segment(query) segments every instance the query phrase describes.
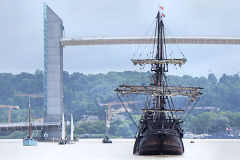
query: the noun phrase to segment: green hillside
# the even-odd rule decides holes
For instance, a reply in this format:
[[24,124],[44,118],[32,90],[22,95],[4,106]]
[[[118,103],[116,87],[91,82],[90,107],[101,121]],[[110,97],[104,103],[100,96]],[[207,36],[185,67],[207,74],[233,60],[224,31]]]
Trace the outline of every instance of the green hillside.
[[[87,75],[80,73],[74,73],[70,74],[65,71],[63,75],[64,93],[64,106],[66,117],[73,113],[75,121],[78,121],[82,119],[83,115],[91,115],[98,116],[100,121],[105,121],[105,112],[103,107],[99,106],[99,103],[106,103],[114,101],[118,101],[114,88],[118,87],[119,84],[126,84],[145,85],[149,84],[151,75],[150,72],[135,72],[131,71],[119,72],[110,72],[106,74],[91,74]],[[186,75],[181,77],[179,76],[172,76],[170,75],[168,79],[169,85],[196,86],[200,86],[204,88],[203,93],[204,93],[196,106],[208,106],[219,107],[222,112],[230,111],[235,113],[235,120],[238,116],[235,112],[240,112],[240,78],[238,74],[232,75],[222,75],[218,81],[214,74],[209,74],[207,78],[203,77],[194,77]],[[0,73],[0,104],[20,105],[21,109],[20,111],[12,110],[12,121],[27,121],[27,110],[28,102],[26,98],[22,97],[16,97],[15,93],[42,94],[43,86],[43,72],[38,70],[34,74],[26,73],[15,74],[7,73]],[[43,117],[46,110],[43,106],[43,102],[42,98],[33,98],[32,103],[33,115],[34,119]],[[7,109],[0,109],[0,122],[7,122]],[[133,114],[138,114],[137,109],[133,106],[129,106],[134,110]],[[232,125],[233,121],[228,118],[228,125],[224,125],[227,126]],[[77,129],[79,133],[87,133],[86,128],[85,131]],[[201,113],[195,111],[194,116],[198,117]],[[188,127],[191,128],[191,124],[187,124]],[[216,115],[207,115],[209,116],[216,117]],[[133,97],[128,97],[133,101]],[[135,98],[142,99],[139,96]],[[131,127],[131,123],[127,124]],[[233,124],[237,126],[239,125]]]

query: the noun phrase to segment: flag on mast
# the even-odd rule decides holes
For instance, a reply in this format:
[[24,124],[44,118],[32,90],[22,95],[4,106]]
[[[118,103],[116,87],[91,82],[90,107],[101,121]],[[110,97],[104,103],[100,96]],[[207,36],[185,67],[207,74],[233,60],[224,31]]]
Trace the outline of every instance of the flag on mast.
[[160,13],[161,13],[161,17],[165,17],[165,15],[166,14],[162,13],[162,10],[164,10],[164,7],[163,6],[159,6],[159,7],[161,11]]

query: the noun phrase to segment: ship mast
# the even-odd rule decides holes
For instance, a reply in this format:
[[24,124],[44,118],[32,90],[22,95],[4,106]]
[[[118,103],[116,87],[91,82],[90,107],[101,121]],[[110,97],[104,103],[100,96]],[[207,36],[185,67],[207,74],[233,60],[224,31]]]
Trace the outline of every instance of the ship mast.
[[29,117],[28,115],[29,121],[28,119],[29,123],[29,138],[32,138],[32,130],[31,126],[32,128],[31,123],[31,111],[30,100],[30,96],[28,101],[29,105],[29,108],[28,106],[29,112]]
[[[160,14],[159,10],[156,18],[157,18],[156,24],[157,22],[157,50],[155,59],[158,60],[162,60],[164,59],[163,52],[163,29],[164,27]],[[156,80],[154,85],[157,86],[164,86],[164,80],[163,82],[164,73],[164,69],[163,64],[156,64],[156,66],[155,70],[153,70],[155,73],[155,78]],[[155,101],[155,109],[157,109],[164,110],[165,100],[164,101],[164,96],[156,96]],[[160,112],[160,119],[163,119],[164,117],[164,113],[162,112]]]
[[[151,59],[131,59],[134,65],[138,65],[142,66],[147,64],[151,64],[151,70],[153,74],[153,82],[150,86],[140,85],[121,85],[113,91],[115,91],[122,94],[122,96],[126,94],[140,94],[149,95],[153,97],[153,104],[152,108],[146,108],[141,110],[146,113],[152,112],[154,116],[154,119],[158,119],[158,120],[162,121],[166,119],[166,114],[174,112],[182,112],[185,110],[179,109],[174,108],[172,100],[170,104],[168,97],[179,96],[184,96],[189,97],[191,102],[195,101],[202,93],[201,90],[204,88],[198,87],[192,87],[172,86],[168,86],[165,75],[165,72],[168,72],[168,64],[178,65],[180,67],[188,61],[184,58],[177,59],[167,58],[165,47],[165,43],[164,26],[162,19],[161,13],[159,10],[156,19],[156,23],[155,36],[157,45],[157,49],[155,57]],[[166,99],[169,106],[169,109],[166,105]]]

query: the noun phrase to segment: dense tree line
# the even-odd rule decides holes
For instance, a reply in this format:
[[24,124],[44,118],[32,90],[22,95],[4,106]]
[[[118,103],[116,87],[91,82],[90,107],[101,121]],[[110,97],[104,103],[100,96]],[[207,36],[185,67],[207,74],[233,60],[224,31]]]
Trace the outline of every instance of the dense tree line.
[[189,116],[188,120],[185,122],[184,127],[186,131],[188,131],[199,134],[202,133],[217,134],[215,133],[220,134],[218,133],[224,134],[226,133],[226,129],[228,129],[232,131],[238,130],[239,132],[240,126],[240,112],[232,112],[228,111],[226,112],[202,112],[197,114],[197,113],[194,114]]
[[[75,121],[81,120],[83,115],[94,115],[99,117],[100,121],[105,121],[105,108],[100,106],[99,103],[106,103],[114,101],[118,101],[114,88],[117,88],[119,84],[123,84],[146,85],[151,83],[150,76],[151,78],[151,72],[136,72],[132,71],[118,72],[110,72],[106,74],[91,74],[87,75],[80,73],[74,73],[70,74],[64,70],[63,76],[64,92],[64,109],[67,116],[69,116],[73,112]],[[194,86],[200,86],[204,88],[203,93],[204,93],[196,106],[208,106],[219,107],[221,111],[225,111],[240,112],[240,78],[238,74],[232,75],[222,75],[218,80],[214,74],[209,74],[208,77],[194,77],[186,75],[181,77],[179,76],[168,76],[168,81],[169,85]],[[34,74],[26,73],[15,74],[7,73],[0,73],[0,104],[20,105],[21,109],[20,111],[14,110],[12,112],[12,121],[27,121],[27,109],[28,103],[27,98],[14,96],[18,93],[39,94],[43,94],[43,71],[37,70]],[[33,117],[38,118],[43,117],[46,111],[43,107],[43,98],[34,98],[32,101]],[[202,126],[202,116],[207,116],[204,114],[209,114],[218,123],[217,117],[222,114],[205,113],[202,115],[192,115],[192,121],[196,127],[199,120]],[[0,122],[7,122],[7,109],[0,109]],[[232,123],[230,117],[225,126],[229,125],[234,126],[232,125],[240,126],[240,124]],[[79,133],[92,132],[91,129],[82,127],[81,131]],[[217,128],[213,126],[209,126],[213,131]],[[186,124],[190,129],[192,124]],[[136,111],[137,109],[132,106],[132,110]],[[202,132],[202,129],[200,130],[196,132]],[[135,112],[132,114],[136,114],[139,112]]]
[[[76,124],[75,128],[75,135],[90,134],[96,135],[97,134],[101,135],[102,138],[103,136],[106,132],[105,122],[103,121],[92,121],[90,122],[80,122]],[[120,121],[122,120],[116,120],[111,123],[111,126],[108,132],[109,135],[116,137],[134,137],[136,129],[132,124],[132,122],[128,120]]]

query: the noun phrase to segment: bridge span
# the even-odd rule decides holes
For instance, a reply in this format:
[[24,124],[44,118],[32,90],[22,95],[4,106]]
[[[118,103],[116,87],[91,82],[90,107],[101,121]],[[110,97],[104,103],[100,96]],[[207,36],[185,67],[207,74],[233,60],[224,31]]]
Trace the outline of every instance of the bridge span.
[[[64,46],[72,46],[91,45],[115,45],[134,44],[152,44],[155,42],[154,38],[146,37],[145,38],[141,37],[121,37],[116,38],[68,38],[62,38],[61,41],[61,45]],[[165,41],[167,45],[168,44],[200,44],[227,45],[240,45],[240,38],[228,37],[179,37],[166,37]]]
[[[16,123],[1,123],[0,126],[0,131],[13,131],[24,130],[28,130],[29,126],[28,127],[28,122],[20,122]],[[60,128],[61,124],[61,122],[49,122],[45,123],[39,122],[35,122],[33,123],[32,124],[32,130],[44,130],[49,129]]]

